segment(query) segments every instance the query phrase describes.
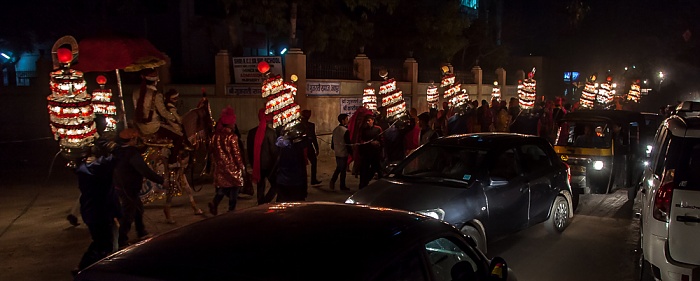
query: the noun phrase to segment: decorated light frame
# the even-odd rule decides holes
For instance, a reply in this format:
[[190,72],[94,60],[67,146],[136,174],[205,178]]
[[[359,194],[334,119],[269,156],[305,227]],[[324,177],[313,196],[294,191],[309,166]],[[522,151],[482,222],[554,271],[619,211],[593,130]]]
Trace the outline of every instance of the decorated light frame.
[[616,90],[616,85],[613,81],[611,74],[606,77],[606,82],[600,84],[597,90],[596,101],[599,107],[603,109],[609,109],[614,106],[614,98]]
[[363,90],[363,95],[362,104],[364,108],[374,111],[378,110],[377,109],[377,97],[375,91],[376,90],[372,87],[371,82],[367,82],[367,86]]
[[598,90],[599,85],[595,82],[598,76],[594,74],[589,77],[589,78],[584,86],[581,96],[579,100],[579,105],[581,109],[592,109],[595,107],[596,97]]
[[406,116],[406,104],[403,95],[402,91],[398,88],[396,80],[393,78],[388,78],[388,71],[381,69],[379,75],[385,80],[381,83],[379,91],[379,98],[381,98],[381,104],[386,110],[386,118],[390,120],[396,119],[401,117]]
[[[58,141],[62,156],[68,160],[68,166],[73,168],[77,166],[77,162],[88,155],[96,138],[99,137],[94,120],[95,116],[90,95],[87,91],[86,83],[82,72],[69,68],[74,58],[78,53],[78,44],[72,36],[64,36],[55,43],[52,50],[52,57],[54,61],[54,71],[50,72],[49,86],[52,93],[47,98],[47,107],[49,115],[49,123],[54,139]],[[62,46],[70,44],[71,50]]]
[[456,82],[456,76],[450,72],[448,66],[443,66],[441,69],[443,73],[443,76],[441,80],[441,85],[444,89],[443,95],[443,99],[447,101],[450,108],[454,108],[466,105],[469,101],[469,96],[465,89],[461,89],[461,83]]
[[627,100],[630,101],[637,103],[640,101],[641,95],[641,88],[639,84],[639,80],[633,82],[627,95]]
[[532,71],[528,73],[528,78],[523,81],[519,81],[518,90],[519,100],[519,104],[522,110],[530,110],[534,108],[536,99],[536,81],[534,77],[536,69],[533,67]]
[[[261,89],[262,91],[261,96],[266,99],[265,114],[273,114],[273,128],[283,127],[288,128],[300,123],[301,113],[300,106],[295,101],[295,96],[298,89],[295,83],[299,78],[295,75],[290,76],[292,82],[285,82],[280,75],[278,75],[264,79]],[[258,64],[258,70],[265,75],[269,75],[270,68],[268,62],[262,61]]]
[[427,87],[426,92],[426,98],[428,105],[430,109],[436,109],[438,108],[439,98],[438,87],[434,85],[434,81],[431,81],[431,84]]
[[112,100],[112,93],[111,89],[105,89],[105,85],[107,81],[106,76],[100,75],[95,79],[99,86],[99,89],[94,90],[92,93],[92,105],[95,115],[103,115],[105,119],[105,131],[107,132],[116,131],[117,125],[117,118],[116,120],[117,110],[115,104]]
[[501,100],[501,92],[500,87],[497,81],[494,81],[491,96],[493,101],[493,99],[496,99],[499,103]]

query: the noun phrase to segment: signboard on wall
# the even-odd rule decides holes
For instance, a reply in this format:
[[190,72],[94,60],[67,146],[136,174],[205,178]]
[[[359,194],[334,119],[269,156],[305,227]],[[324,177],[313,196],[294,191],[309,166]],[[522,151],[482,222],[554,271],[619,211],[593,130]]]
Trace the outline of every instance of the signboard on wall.
[[340,95],[340,82],[323,82],[307,81],[306,92],[307,96],[325,96]]
[[270,76],[283,75],[283,66],[281,57],[277,56],[271,56],[269,57],[233,57],[233,65],[234,79],[235,83],[251,83],[262,84],[265,78],[264,75],[259,72],[256,65],[261,61],[266,61],[270,66]]
[[228,85],[227,88],[226,95],[233,96],[256,96],[261,97],[261,86],[257,85],[253,86]]
[[362,106],[362,97],[353,97],[349,98],[340,98],[340,114],[347,114],[350,116],[360,107]]

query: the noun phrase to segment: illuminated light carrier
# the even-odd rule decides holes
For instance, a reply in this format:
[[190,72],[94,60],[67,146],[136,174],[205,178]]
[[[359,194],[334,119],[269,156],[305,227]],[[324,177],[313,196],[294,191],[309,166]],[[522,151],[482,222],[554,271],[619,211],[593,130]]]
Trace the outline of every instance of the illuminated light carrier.
[[439,95],[437,86],[431,85],[426,89],[427,103],[428,103],[430,108],[438,108]]
[[368,87],[363,90],[363,98],[362,102],[363,106],[364,107],[370,110],[377,110],[377,98],[375,93],[375,89],[371,87]]
[[579,103],[581,108],[589,109],[593,108],[595,104],[598,85],[597,83],[589,82],[588,81],[585,85],[580,98]]
[[267,99],[265,109],[265,114],[273,114],[273,127],[276,128],[282,126],[290,127],[298,124],[301,117],[301,111],[300,106],[295,103],[294,97],[297,92],[297,87],[292,83],[284,82],[280,75],[264,80],[262,87],[262,97]]
[[455,107],[460,106],[468,102],[469,98],[465,91],[461,89],[461,83],[455,83],[455,74],[447,74],[443,76],[441,82],[441,86],[447,89],[443,93],[443,98],[448,101],[448,105],[451,107]]
[[106,130],[116,130],[117,121],[115,117],[117,113],[115,104],[111,100],[112,94],[111,90],[107,89],[98,89],[93,91],[92,96],[92,104],[93,110],[95,114],[100,114],[105,116],[106,126]]
[[616,85],[609,81],[608,82],[600,84],[600,88],[598,89],[596,97],[596,101],[604,108],[608,108],[613,102],[613,98],[615,94],[615,86]]
[[397,88],[395,79],[392,78],[382,82],[379,93],[382,99],[382,106],[386,108],[387,113],[387,118],[398,117],[405,114],[406,110],[406,105],[402,95],[402,91]]
[[90,144],[99,136],[96,131],[96,127],[94,121],[94,110],[91,101],[91,97],[86,90],[86,84],[83,78],[83,73],[75,70],[60,70],[50,73],[50,84],[51,94],[47,97],[48,103],[49,123],[55,140],[58,140],[61,146],[74,148],[83,147]]
[[630,90],[627,95],[627,99],[628,101],[639,102],[641,96],[640,93],[640,89],[641,91],[640,85],[639,85],[635,83],[633,85],[632,83]]
[[493,87],[492,90],[491,97],[492,95],[492,100],[495,99],[499,102],[501,101],[501,92],[497,82],[495,82]]
[[518,91],[519,97],[519,101],[520,107],[524,110],[533,109],[535,104],[536,96],[536,80],[529,78],[522,81],[522,87],[519,87]]

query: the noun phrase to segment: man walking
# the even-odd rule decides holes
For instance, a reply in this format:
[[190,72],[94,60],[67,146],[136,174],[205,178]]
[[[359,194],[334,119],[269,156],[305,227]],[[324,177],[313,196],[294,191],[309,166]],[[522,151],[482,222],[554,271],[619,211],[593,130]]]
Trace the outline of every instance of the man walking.
[[311,114],[311,110],[302,110],[301,115],[301,123],[306,135],[310,142],[307,152],[307,157],[310,163],[311,167],[311,185],[318,185],[322,183],[317,178],[317,159],[319,152],[319,145],[317,140],[315,128],[315,124],[309,121]]
[[350,135],[347,126],[349,119],[348,114],[340,114],[338,117],[339,124],[333,131],[332,136],[331,147],[334,152],[336,160],[336,168],[333,174],[329,185],[330,189],[335,189],[335,183],[340,175],[340,190],[349,190],[346,185],[346,180],[348,157],[350,153]]
[[372,115],[366,115],[361,130],[359,150],[360,160],[360,178],[359,189],[361,189],[368,185],[370,181],[374,176],[375,174],[380,173],[380,161],[382,148],[381,141],[381,137],[382,129],[378,126],[374,125],[375,117]]
[[168,189],[168,181],[149,168],[142,157],[136,146],[139,135],[138,130],[131,128],[127,128],[119,133],[120,141],[124,144],[115,151],[116,160],[116,164],[113,178],[116,190],[118,191],[124,215],[120,221],[119,234],[119,246],[123,247],[128,245],[128,234],[131,228],[131,224],[134,223],[139,239],[145,239],[150,235],[146,230],[143,221],[144,208],[139,195],[142,185],[144,177],[158,184],[162,184],[164,189]]
[[[258,113],[259,125],[248,132],[247,143],[247,151],[249,162],[253,166],[252,179],[257,185],[257,204],[264,204],[272,201],[276,195],[275,178],[272,170],[276,162],[278,155],[278,148],[275,144],[276,140],[276,135],[275,131],[272,127],[272,115],[265,113],[265,108],[261,108]],[[271,188],[265,193],[266,184],[265,179],[270,181]]]

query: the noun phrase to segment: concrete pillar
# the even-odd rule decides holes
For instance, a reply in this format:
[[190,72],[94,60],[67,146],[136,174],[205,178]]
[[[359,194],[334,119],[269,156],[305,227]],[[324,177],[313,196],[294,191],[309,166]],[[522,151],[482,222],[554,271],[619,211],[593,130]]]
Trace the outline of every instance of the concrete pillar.
[[495,73],[497,76],[497,81],[503,90],[506,84],[506,73],[505,69],[501,68],[497,68],[499,69],[496,69]]
[[298,90],[297,94],[295,98],[295,102],[303,109],[307,109],[306,96],[307,78],[306,73],[306,56],[301,49],[297,48],[291,48],[285,56],[285,76],[284,78],[287,82],[292,74],[296,74],[298,78],[297,84]]
[[[418,84],[418,63],[414,58],[410,57],[405,60],[403,64],[404,72],[404,77],[406,81],[411,82],[411,92],[410,94],[412,103],[412,107],[418,108],[417,103],[418,105],[419,93],[417,92]],[[423,112],[423,109],[419,109],[419,112]]]
[[215,96],[223,96],[226,94],[227,86],[231,83],[231,79],[230,66],[231,60],[227,50],[220,50],[217,54],[215,58],[215,68],[216,72],[215,79]]
[[477,89],[476,98],[479,102],[483,99],[482,96],[482,88],[483,72],[479,65],[477,65],[473,67],[471,71],[474,76],[474,80]]
[[356,79],[363,81],[367,81],[371,80],[371,61],[365,54],[361,53],[354,58],[353,65],[353,74]]

